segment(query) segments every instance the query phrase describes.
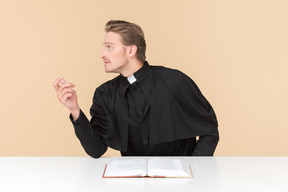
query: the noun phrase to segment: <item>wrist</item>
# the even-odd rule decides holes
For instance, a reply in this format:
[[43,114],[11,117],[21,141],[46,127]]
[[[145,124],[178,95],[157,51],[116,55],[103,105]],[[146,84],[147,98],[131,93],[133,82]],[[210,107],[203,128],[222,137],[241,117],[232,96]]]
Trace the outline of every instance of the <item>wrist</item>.
[[74,109],[70,109],[70,113],[72,116],[73,117],[73,121],[75,121],[79,118],[80,114],[80,108],[78,107]]

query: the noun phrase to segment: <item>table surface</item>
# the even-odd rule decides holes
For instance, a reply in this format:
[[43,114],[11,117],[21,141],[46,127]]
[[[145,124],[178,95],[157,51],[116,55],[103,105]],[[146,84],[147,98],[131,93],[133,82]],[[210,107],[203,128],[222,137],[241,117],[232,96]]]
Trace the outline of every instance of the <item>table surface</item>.
[[[180,192],[191,191],[227,191],[231,192],[239,191],[243,192],[250,191],[288,191],[288,157],[178,157],[191,165],[192,170],[194,177],[193,179],[173,178],[102,178],[103,171],[107,163],[120,158],[124,159],[139,158],[151,159],[156,157],[108,157],[96,159],[88,157],[0,157],[0,192],[19,191],[39,191],[54,191],[84,192],[97,191],[101,192],[106,191],[115,191],[119,192],[124,191],[135,191],[139,192],[144,191],[155,191],[159,192],[172,191]],[[176,157],[167,157],[171,159]]]

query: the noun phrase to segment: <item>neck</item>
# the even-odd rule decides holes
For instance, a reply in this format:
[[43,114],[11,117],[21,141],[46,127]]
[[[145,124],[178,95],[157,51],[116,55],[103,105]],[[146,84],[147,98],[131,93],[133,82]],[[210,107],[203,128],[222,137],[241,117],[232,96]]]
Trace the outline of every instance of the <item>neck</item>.
[[123,71],[125,72],[121,72],[121,75],[125,77],[128,77],[132,75],[141,68],[142,68],[144,64],[141,62],[137,60],[137,61],[130,63],[129,68],[130,69]]

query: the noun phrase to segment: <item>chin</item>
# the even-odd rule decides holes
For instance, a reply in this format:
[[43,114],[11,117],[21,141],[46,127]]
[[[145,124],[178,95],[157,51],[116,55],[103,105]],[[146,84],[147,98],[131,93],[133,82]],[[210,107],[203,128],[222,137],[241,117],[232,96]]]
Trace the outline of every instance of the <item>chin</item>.
[[117,73],[113,70],[107,69],[105,67],[104,71],[107,73]]

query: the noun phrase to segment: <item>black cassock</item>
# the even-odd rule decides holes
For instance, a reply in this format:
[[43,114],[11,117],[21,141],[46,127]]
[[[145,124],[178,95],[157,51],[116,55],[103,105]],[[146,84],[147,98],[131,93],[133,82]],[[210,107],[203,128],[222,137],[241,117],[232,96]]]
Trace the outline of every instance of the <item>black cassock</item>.
[[[82,111],[79,118],[75,121],[70,117],[75,129],[75,132],[87,154],[93,157],[99,157],[103,155],[108,147],[121,151],[121,155],[162,156],[181,156],[194,155],[209,156],[213,155],[219,139],[217,119],[213,109],[209,103],[205,98],[193,80],[180,71],[159,66],[150,66],[146,61],[143,67],[133,74],[134,82],[129,82],[127,78],[120,75],[97,88],[94,94],[93,104],[90,110],[91,118],[90,122]],[[199,140],[195,141],[197,136],[199,136]]]

